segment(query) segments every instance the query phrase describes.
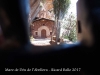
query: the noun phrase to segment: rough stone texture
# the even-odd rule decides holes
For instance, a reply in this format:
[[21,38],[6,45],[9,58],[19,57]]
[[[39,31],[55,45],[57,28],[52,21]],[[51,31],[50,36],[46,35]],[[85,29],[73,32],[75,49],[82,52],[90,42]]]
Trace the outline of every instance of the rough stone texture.
[[45,9],[48,10],[52,10],[53,6],[52,2],[53,4],[53,0],[46,0],[45,4],[44,5]]
[[52,5],[53,0],[45,0],[45,3],[44,3],[42,8],[40,5],[41,0],[30,0],[30,7],[31,11],[30,9],[29,19],[29,23],[31,23],[35,18],[36,17],[43,18],[50,19],[54,18],[54,16],[53,12],[51,12],[53,8],[53,3]]
[[52,5],[53,1],[54,0],[45,0],[45,2],[43,4],[42,8],[39,13],[37,17],[40,19],[40,18],[44,18],[52,20],[54,20],[54,13],[52,12],[53,10],[53,3]]
[[37,15],[41,9],[40,2],[40,0],[30,0],[30,10],[29,19],[29,23],[33,22],[32,21]]
[[[42,6],[40,6],[41,2],[40,4],[41,0],[30,0],[30,6],[31,10],[29,16],[29,22],[31,26],[31,33],[35,39],[35,37],[37,37],[41,38],[42,32],[41,32],[43,29],[46,30],[46,35],[47,39],[49,37],[51,37],[52,29],[52,28],[54,25],[54,20],[53,22],[54,15],[52,11],[53,9],[53,3],[52,5],[53,0],[45,0],[45,1]],[[37,20],[36,18],[37,16]],[[55,30],[53,31],[55,32]],[[55,33],[53,34],[55,35]]]

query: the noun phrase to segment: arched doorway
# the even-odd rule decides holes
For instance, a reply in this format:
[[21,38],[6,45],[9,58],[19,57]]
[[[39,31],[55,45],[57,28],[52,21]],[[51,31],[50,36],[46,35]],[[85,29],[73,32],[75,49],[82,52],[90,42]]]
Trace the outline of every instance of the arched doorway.
[[[41,26],[40,28],[38,28],[38,36],[41,38],[42,38],[43,35],[45,35],[47,39],[47,36],[49,36],[50,34],[49,28],[47,26]],[[45,31],[42,31],[42,30],[45,30]],[[45,33],[45,34],[44,34]]]
[[42,30],[41,31],[41,38],[46,38],[46,30],[44,29]]

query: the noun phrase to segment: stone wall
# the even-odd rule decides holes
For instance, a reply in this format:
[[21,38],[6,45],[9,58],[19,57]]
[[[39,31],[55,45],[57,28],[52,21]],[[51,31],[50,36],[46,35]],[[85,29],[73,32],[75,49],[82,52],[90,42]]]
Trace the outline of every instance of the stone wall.
[[[77,28],[78,32],[78,35],[77,33],[78,37],[78,41],[82,41],[82,43],[84,43],[86,45],[91,45],[93,42],[93,37],[91,31],[92,33],[91,29],[92,31],[91,27],[92,29],[91,24],[92,23],[88,20],[90,16],[89,14],[90,14],[89,10],[87,9],[86,4],[85,5],[86,0],[78,0],[77,5],[77,20],[79,23],[77,25],[78,30]],[[79,25],[81,26],[78,26]]]
[[[54,25],[54,21],[47,19],[42,18],[42,19],[37,20],[32,23],[32,28],[31,26],[32,33],[34,37],[41,37],[41,30],[44,29],[46,30],[46,36],[48,37],[52,36],[50,34],[51,31],[52,33],[52,28]],[[38,34],[38,36],[36,36],[36,31]]]
[[[78,38],[78,41],[81,41],[82,40],[82,25],[85,23],[83,22],[84,21],[84,18],[86,13],[86,10],[84,9],[84,3],[83,0],[78,0],[78,2],[77,2],[77,38]],[[81,30],[80,30],[81,27]],[[79,24],[80,24],[80,25]],[[79,26],[78,26],[79,25]]]

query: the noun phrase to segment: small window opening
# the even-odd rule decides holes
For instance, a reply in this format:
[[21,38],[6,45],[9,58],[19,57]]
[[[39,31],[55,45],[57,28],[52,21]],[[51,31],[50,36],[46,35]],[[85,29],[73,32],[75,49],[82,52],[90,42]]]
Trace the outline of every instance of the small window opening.
[[38,32],[35,32],[35,35],[38,35]]
[[52,35],[52,32],[50,32],[50,35]]

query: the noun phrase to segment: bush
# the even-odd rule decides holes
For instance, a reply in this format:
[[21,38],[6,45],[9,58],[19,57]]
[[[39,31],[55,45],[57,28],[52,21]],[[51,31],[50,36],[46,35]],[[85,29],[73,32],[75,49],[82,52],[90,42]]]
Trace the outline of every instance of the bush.
[[30,40],[33,41],[34,41],[34,40],[33,36],[30,36]]

